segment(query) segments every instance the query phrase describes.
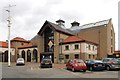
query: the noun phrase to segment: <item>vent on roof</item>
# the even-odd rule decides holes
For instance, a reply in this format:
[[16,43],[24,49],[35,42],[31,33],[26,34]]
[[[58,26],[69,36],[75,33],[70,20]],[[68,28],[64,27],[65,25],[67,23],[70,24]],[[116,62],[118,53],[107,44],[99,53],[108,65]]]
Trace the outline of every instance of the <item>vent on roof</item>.
[[72,27],[76,26],[80,26],[78,25],[81,24],[75,21],[72,23],[71,22]]
[[63,28],[65,28],[65,21],[61,20],[62,19],[57,20],[56,22],[58,25],[59,26]]

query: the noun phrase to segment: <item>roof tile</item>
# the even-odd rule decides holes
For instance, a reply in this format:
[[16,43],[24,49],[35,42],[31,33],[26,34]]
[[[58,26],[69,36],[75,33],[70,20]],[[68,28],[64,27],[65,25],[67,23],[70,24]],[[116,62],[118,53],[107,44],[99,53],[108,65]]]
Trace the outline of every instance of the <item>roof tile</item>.
[[[7,48],[8,48],[8,43],[3,41],[0,41],[0,47]],[[12,44],[11,47],[13,47]]]
[[31,42],[29,41],[19,37],[15,37],[15,38],[10,41],[15,41],[26,42]]

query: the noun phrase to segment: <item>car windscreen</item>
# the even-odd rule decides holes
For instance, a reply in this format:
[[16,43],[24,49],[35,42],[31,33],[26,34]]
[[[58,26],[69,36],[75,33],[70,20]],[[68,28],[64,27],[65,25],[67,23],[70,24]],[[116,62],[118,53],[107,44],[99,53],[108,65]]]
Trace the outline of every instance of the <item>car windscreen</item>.
[[43,63],[50,63],[52,61],[49,59],[43,59]]
[[24,61],[24,59],[22,58],[18,58],[18,61]]
[[102,63],[102,61],[98,60],[94,60],[95,63]]
[[74,61],[78,63],[85,62],[83,60],[76,60]]

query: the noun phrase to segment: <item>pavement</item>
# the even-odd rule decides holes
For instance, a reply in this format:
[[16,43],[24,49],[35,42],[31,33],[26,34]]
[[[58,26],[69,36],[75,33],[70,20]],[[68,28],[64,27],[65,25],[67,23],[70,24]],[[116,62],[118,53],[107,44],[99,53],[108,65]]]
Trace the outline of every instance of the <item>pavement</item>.
[[[25,65],[26,66],[30,68],[32,67],[33,68],[39,68],[40,67],[40,63],[30,62],[26,62]],[[53,64],[53,68],[66,68],[66,64]],[[11,62],[11,66],[16,66],[16,63],[15,62]],[[7,64],[7,63],[6,62],[6,64]]]

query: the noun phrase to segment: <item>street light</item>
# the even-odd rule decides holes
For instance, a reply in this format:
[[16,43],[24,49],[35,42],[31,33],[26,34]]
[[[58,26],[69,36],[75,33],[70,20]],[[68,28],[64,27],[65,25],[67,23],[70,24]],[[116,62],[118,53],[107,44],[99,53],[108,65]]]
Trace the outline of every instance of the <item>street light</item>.
[[11,48],[10,43],[10,31],[11,23],[10,10],[11,6],[12,7],[17,5],[12,5],[8,4],[10,5],[6,8],[9,8],[6,10],[8,13],[8,20],[7,18],[8,26],[8,67],[10,67],[10,46]]

